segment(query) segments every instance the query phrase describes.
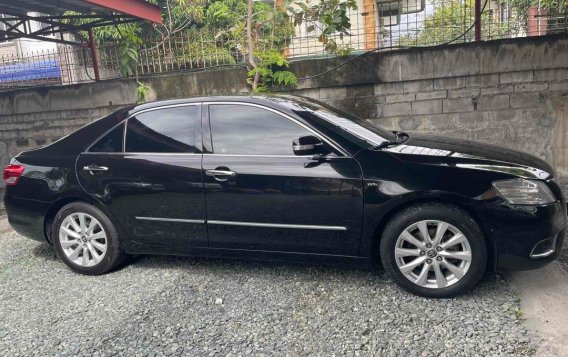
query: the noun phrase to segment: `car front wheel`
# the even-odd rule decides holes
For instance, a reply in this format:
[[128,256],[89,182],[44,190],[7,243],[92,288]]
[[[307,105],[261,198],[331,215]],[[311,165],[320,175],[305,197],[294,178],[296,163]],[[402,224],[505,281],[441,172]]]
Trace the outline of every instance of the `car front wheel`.
[[79,273],[90,275],[96,275],[103,274],[115,268],[123,262],[125,255],[120,246],[118,239],[118,235],[114,226],[107,216],[99,209],[91,205],[81,202],[74,202],[65,206],[58,212],[53,224],[53,241],[58,256],[73,270]]
[[413,206],[397,214],[386,226],[381,239],[380,249],[383,266],[396,283],[409,292],[426,297],[452,297],[466,292],[478,282],[484,273],[487,259],[485,241],[479,227],[469,214],[457,207],[443,204],[432,203]]

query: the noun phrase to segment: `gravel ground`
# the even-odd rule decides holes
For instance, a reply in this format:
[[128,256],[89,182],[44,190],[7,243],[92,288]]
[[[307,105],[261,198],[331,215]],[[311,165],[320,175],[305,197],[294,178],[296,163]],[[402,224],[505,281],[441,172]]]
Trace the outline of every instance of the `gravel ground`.
[[568,236],[566,236],[564,241],[564,245],[563,248],[560,252],[558,259],[560,266],[568,272]]
[[[0,202],[0,217],[5,216],[6,214],[6,212],[3,199],[1,199]],[[4,196],[5,189],[1,187],[0,188],[0,198],[3,198]]]
[[386,279],[383,272],[358,269],[152,256],[138,258],[120,271],[100,277],[91,277],[74,274],[55,258],[51,247],[24,238],[11,231],[0,235],[0,355],[112,355],[117,354],[141,355],[237,356],[242,355],[342,356],[499,355],[533,355],[536,346],[519,320],[519,299],[500,276],[487,276],[475,290],[465,297],[447,300],[430,300],[413,296],[401,291]]

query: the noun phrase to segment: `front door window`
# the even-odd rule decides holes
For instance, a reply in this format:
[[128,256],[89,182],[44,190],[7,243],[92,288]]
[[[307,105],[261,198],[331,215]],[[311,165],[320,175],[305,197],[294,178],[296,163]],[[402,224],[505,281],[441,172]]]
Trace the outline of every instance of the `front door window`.
[[296,123],[278,114],[266,109],[250,106],[223,104],[209,106],[213,153],[217,154],[240,155],[294,155],[292,148],[294,139],[302,136],[313,135],[310,131]]

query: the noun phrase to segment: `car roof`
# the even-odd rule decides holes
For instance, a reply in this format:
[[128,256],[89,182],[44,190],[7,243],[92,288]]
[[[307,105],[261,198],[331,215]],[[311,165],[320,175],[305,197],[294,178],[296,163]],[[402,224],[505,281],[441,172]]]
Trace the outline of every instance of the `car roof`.
[[262,104],[270,106],[278,106],[278,104],[290,103],[294,103],[296,99],[300,99],[301,97],[290,95],[275,94],[273,95],[261,95],[241,94],[243,95],[219,96],[214,96],[192,97],[180,99],[163,100],[151,102],[135,106],[130,110],[130,114],[133,114],[142,110],[150,109],[165,106],[193,103],[220,102],[218,101],[227,102],[242,102],[258,104]]

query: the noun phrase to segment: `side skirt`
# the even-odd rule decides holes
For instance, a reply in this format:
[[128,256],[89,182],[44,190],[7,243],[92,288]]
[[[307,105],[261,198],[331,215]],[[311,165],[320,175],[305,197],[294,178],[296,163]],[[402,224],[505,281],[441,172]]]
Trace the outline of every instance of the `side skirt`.
[[260,261],[311,264],[320,264],[338,266],[353,266],[371,268],[376,267],[376,263],[370,257],[354,256],[330,255],[322,254],[291,252],[265,251],[259,250],[231,249],[203,247],[194,247],[185,250],[167,251],[156,249],[150,249],[145,244],[144,247],[140,246],[134,251],[128,251],[129,254],[168,255],[196,257]]

